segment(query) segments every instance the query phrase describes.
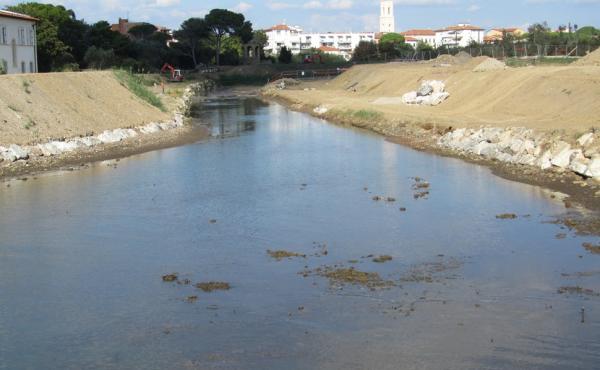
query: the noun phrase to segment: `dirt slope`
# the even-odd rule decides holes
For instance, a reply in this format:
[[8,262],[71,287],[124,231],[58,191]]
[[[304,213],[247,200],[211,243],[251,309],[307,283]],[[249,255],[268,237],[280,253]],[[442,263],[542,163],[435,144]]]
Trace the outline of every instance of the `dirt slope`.
[[[510,126],[522,126],[547,130],[562,129],[573,131],[583,131],[591,127],[600,127],[600,68],[582,66],[517,68],[479,73],[472,70],[486,58],[474,58],[463,65],[443,66],[435,63],[368,65],[356,66],[332,81],[301,85],[295,90],[286,90],[274,93],[299,104],[324,105],[329,109],[350,110],[368,109],[383,112],[388,119],[417,124],[431,123],[456,127],[475,127],[486,125],[505,127]],[[379,98],[397,98],[388,100],[394,102],[405,93],[416,89],[422,80],[436,79],[444,81],[451,97],[439,107],[408,106],[400,103],[381,105],[372,103]]]
[[583,66],[600,66],[600,49],[599,49],[595,51],[586,56],[580,60],[576,62],[576,65]]
[[169,118],[167,114],[144,102],[135,96],[115,79],[112,72],[84,72],[80,73],[61,73],[0,76],[0,144],[29,144],[46,141],[50,138],[72,137],[92,132],[98,133],[110,129],[141,125],[148,122],[165,120]]

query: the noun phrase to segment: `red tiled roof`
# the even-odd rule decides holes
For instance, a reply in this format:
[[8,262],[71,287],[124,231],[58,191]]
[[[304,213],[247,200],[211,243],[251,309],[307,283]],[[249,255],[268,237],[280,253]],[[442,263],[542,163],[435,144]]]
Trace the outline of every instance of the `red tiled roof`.
[[326,46],[322,46],[317,49],[324,52],[339,52],[340,50],[334,47]]
[[405,41],[408,42],[418,42],[419,40],[413,37],[407,36],[405,36]]
[[437,30],[436,31],[436,32],[455,31],[471,30],[472,31],[482,31],[485,29],[476,26],[468,25],[464,25],[462,26],[450,26],[443,29]]
[[269,29],[265,30],[266,32],[273,31],[290,30],[292,30],[289,26],[282,24],[278,25],[276,25]]
[[433,30],[423,29],[415,29],[411,30],[408,30],[404,32],[401,33],[402,35],[407,36],[435,36],[435,32]]
[[519,31],[519,28],[494,28],[493,31],[495,31],[511,33],[518,31]]
[[31,21],[35,22],[39,21],[39,19],[23,14],[10,11],[6,10],[0,10],[0,17],[4,17],[13,18]]

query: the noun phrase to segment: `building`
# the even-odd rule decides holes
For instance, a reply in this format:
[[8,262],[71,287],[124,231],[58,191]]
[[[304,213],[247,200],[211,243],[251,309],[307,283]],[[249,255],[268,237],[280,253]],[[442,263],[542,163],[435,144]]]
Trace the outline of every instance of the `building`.
[[[127,19],[119,18],[118,23],[110,26],[111,31],[118,32],[121,34],[132,38],[131,34],[128,32],[135,27],[145,24],[147,23],[142,22],[131,22]],[[164,33],[172,37],[173,35],[172,31],[169,28],[157,25],[153,25],[157,30],[156,32]]]
[[484,42],[484,29],[479,27],[468,24],[458,24],[458,25],[446,27],[446,28],[435,31],[435,41],[436,47],[446,46],[451,47],[466,47],[475,42],[480,44]]
[[294,54],[301,54],[307,52],[312,49],[320,49],[321,51],[341,56],[348,60],[350,59],[354,50],[361,41],[375,42],[375,33],[367,32],[354,33],[352,32],[329,32],[323,33],[305,32],[299,27],[280,24],[264,31],[268,39],[266,47],[264,48],[266,55],[274,55],[279,54],[280,50],[284,46]]
[[395,23],[394,6],[394,2],[390,0],[382,0],[380,6],[380,28],[379,33],[391,33],[395,32]]
[[36,26],[38,19],[26,15],[4,10],[0,10],[0,63],[4,71],[9,74],[26,73],[38,73]]
[[434,48],[436,47],[436,32],[432,30],[424,29],[414,29],[406,31],[400,33],[405,37],[405,41],[415,48],[420,41]]
[[493,44],[491,43],[499,42],[503,40],[504,34],[510,34],[517,38],[521,37],[526,33],[524,30],[517,28],[497,28],[491,30],[485,35],[484,39],[484,43]]

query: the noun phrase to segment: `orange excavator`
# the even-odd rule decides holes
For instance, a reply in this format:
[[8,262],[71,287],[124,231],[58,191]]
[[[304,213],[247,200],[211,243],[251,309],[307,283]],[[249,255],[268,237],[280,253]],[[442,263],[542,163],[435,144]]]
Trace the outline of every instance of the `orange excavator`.
[[183,82],[184,78],[182,73],[180,69],[176,69],[171,65],[169,63],[165,63],[161,70],[161,75],[168,71],[170,72],[170,76],[169,81],[172,82]]

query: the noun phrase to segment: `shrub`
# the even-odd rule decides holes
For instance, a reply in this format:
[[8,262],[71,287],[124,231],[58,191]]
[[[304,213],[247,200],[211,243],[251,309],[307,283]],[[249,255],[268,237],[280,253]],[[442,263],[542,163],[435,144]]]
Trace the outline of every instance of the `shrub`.
[[107,68],[114,66],[115,62],[115,57],[114,50],[110,49],[110,50],[103,49],[92,46],[87,51],[84,56],[84,60],[88,67],[101,70]]
[[279,63],[286,64],[290,64],[292,60],[292,52],[284,46],[284,47],[281,48],[278,58]]

